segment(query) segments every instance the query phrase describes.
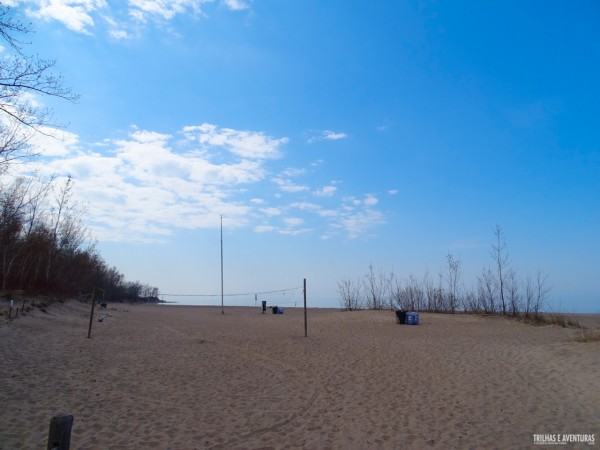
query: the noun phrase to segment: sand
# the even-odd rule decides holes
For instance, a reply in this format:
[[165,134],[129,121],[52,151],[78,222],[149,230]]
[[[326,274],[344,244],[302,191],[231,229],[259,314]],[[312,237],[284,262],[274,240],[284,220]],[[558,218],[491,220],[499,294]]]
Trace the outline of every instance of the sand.
[[[46,448],[50,419],[57,414],[74,415],[70,449],[391,449],[447,448],[502,449],[533,447],[533,434],[595,434],[596,446],[600,437],[600,342],[576,343],[574,330],[551,326],[536,327],[498,317],[422,314],[420,326],[396,325],[393,311],[342,311],[311,309],[308,315],[308,337],[304,337],[303,310],[286,308],[284,315],[261,314],[259,308],[227,308],[223,316],[219,308],[151,305],[111,305],[106,309],[97,309],[91,339],[87,338],[90,305],[73,302],[50,307],[47,314],[39,311],[0,326],[0,450]],[[584,448],[584,444],[569,443],[566,448]],[[110,314],[102,323],[97,320],[101,314]],[[600,324],[597,315],[590,323]]]

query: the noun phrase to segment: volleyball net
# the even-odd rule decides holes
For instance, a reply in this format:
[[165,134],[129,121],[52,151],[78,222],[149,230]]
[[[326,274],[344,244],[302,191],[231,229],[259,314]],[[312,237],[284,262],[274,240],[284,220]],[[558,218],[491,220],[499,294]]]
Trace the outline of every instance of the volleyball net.
[[264,300],[268,307],[275,306],[298,307],[303,306],[303,286],[297,287],[269,291],[241,293],[231,294],[208,294],[159,294],[159,299],[163,304],[174,305],[203,306],[236,306],[261,307]]

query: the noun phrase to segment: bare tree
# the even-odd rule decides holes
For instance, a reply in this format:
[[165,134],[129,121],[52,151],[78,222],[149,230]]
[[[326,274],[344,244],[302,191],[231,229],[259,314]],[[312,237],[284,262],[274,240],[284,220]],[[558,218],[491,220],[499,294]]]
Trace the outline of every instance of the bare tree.
[[525,317],[536,317],[543,310],[547,296],[550,291],[550,289],[547,284],[548,275],[543,273],[539,268],[534,278],[528,273],[525,281],[524,294],[524,313]]
[[510,308],[510,314],[516,317],[521,309],[522,303],[522,295],[519,280],[517,275],[514,270],[510,270],[507,275],[506,280],[507,282],[506,287],[508,304]]
[[403,285],[397,284],[395,297],[400,309],[407,310],[421,310],[424,308],[425,300],[425,290],[417,278],[412,274],[410,274],[408,279]]
[[382,274],[376,275],[372,262],[369,265],[369,270],[365,276],[364,281],[364,292],[366,299],[366,307],[370,309],[385,309],[385,303],[386,281]]
[[8,188],[2,189],[0,199],[0,250],[2,273],[2,292],[6,289],[8,281],[14,266],[14,264],[22,249],[21,235],[23,227],[23,220],[27,203],[27,196],[28,184],[27,180],[23,178],[19,178]]
[[70,200],[71,180],[66,181],[56,199],[57,205],[53,211],[50,205],[49,193],[55,185],[54,179],[18,178],[9,184],[0,184],[0,288],[4,292],[16,289],[24,289],[31,292],[42,291],[47,294],[64,294],[71,295],[91,291],[95,285],[110,292],[117,298],[150,301],[157,301],[158,289],[139,283],[128,283],[117,269],[108,267],[97,252],[83,221],[83,210]]
[[361,290],[361,282],[352,280],[346,279],[338,282],[338,291],[337,291],[340,296],[340,304],[342,309],[350,311],[355,310],[362,309],[362,305],[361,298],[362,295]]
[[69,220],[69,211],[72,207],[71,203],[73,183],[73,179],[69,176],[60,190],[56,197],[56,206],[52,208],[51,215],[51,222],[49,225],[51,232],[51,244],[48,250],[46,269],[46,281],[49,281],[52,267],[55,256],[58,250],[57,244],[59,241],[59,230],[64,226],[64,222]]
[[415,309],[415,301],[414,294],[412,288],[410,284],[410,277],[408,281],[404,281],[404,282],[399,279],[394,279],[393,296],[393,304],[396,309],[405,310],[411,310]]
[[542,311],[546,303],[547,296],[551,289],[550,288],[547,283],[548,275],[544,273],[539,269],[536,274],[535,285],[535,293],[534,300],[532,308],[535,314],[537,314]]
[[65,86],[63,77],[55,72],[56,61],[41,59],[37,56],[26,55],[22,49],[27,43],[20,37],[31,32],[30,26],[14,19],[9,8],[0,5],[0,37],[8,44],[7,53],[0,58],[0,173],[6,170],[10,163],[20,160],[27,160],[35,155],[29,142],[35,133],[48,134],[45,127],[62,127],[52,120],[52,113],[50,109],[38,106],[32,99],[39,95],[60,98],[70,101],[76,101],[78,96],[73,94],[70,88]]
[[509,256],[507,252],[503,229],[498,225],[496,225],[494,233],[496,240],[495,244],[492,245],[491,256],[495,263],[497,281],[498,283],[498,291],[500,303],[500,307],[502,308],[502,314],[506,315],[507,311],[506,292],[507,275],[509,270]]
[[425,295],[426,302],[424,308],[428,311],[435,311],[436,307],[435,302],[435,290],[433,285],[433,281],[431,279],[429,275],[429,271],[426,267],[422,283]]
[[461,267],[462,261],[453,256],[452,254],[448,253],[447,256],[447,273],[448,301],[448,305],[451,313],[454,313],[459,303],[458,300],[458,291],[459,281],[461,273]]
[[481,275],[477,278],[478,284],[478,292],[479,302],[485,313],[492,314],[496,313],[496,303],[495,301],[497,284],[493,273],[489,267],[485,267],[482,271]]
[[481,312],[482,308],[481,309],[480,299],[475,290],[471,289],[465,291],[463,303],[463,309],[467,312],[473,313],[477,313]]

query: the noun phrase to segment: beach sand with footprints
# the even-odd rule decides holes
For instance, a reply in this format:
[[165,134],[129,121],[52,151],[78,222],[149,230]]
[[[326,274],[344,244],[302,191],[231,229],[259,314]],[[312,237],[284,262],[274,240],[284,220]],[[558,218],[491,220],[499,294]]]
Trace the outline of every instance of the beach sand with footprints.
[[[62,414],[73,414],[71,449],[272,449],[527,448],[534,445],[534,435],[595,434],[596,446],[600,437],[600,342],[576,342],[578,330],[551,326],[532,326],[504,318],[463,315],[420,314],[420,326],[396,325],[394,312],[308,309],[308,337],[304,336],[304,310],[287,307],[282,315],[262,314],[259,308],[221,308],[177,306],[109,304],[107,309],[96,309],[91,338],[87,339],[90,306],[73,301],[48,307],[45,313],[38,309],[24,317],[0,324],[0,450],[46,448],[50,418]],[[587,326],[598,327],[598,315],[580,318]],[[569,443],[567,448],[584,448],[584,444]]]

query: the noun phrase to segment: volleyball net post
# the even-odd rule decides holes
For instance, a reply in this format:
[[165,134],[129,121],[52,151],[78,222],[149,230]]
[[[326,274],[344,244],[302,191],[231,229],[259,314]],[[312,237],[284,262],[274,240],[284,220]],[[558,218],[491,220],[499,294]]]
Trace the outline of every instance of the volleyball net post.
[[304,278],[303,285],[303,289],[304,309],[304,323],[305,337],[307,337],[307,302],[306,283],[306,278]]

